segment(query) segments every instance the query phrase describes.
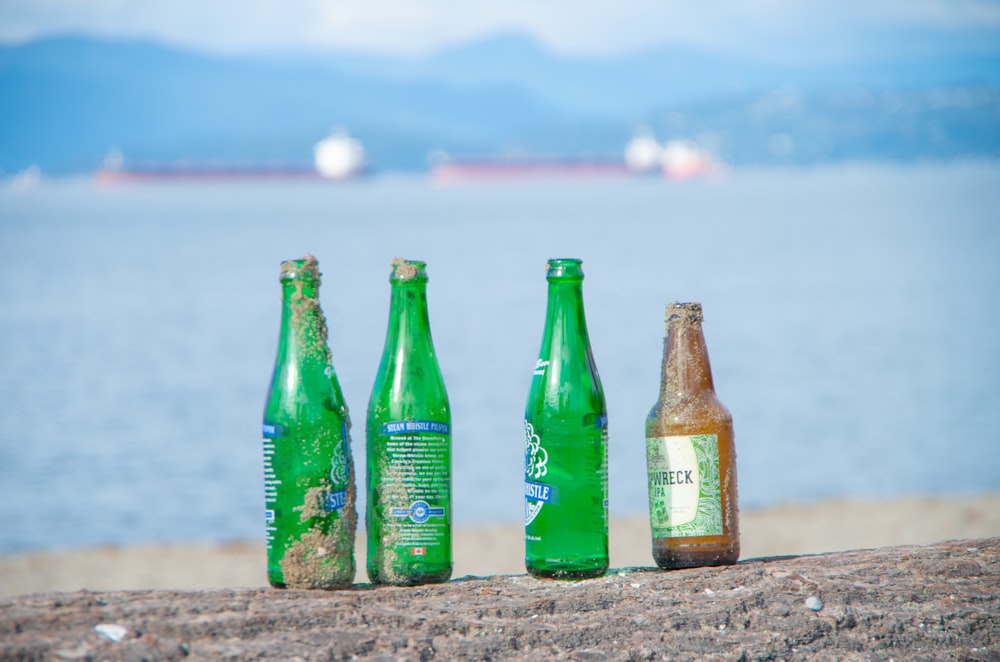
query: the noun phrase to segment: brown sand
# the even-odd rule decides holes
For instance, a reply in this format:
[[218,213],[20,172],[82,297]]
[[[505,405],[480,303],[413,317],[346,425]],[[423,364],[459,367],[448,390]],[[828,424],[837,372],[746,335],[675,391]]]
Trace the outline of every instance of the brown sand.
[[[916,497],[883,502],[829,502],[744,511],[741,515],[742,558],[814,553],[907,544],[925,544],[947,540],[1000,536],[1000,493],[985,495],[944,499]],[[40,552],[0,557],[0,597],[43,591],[154,589],[188,589],[261,586],[265,583],[263,543],[238,542],[212,545],[184,545],[92,548],[65,552]],[[455,569],[453,576],[523,573],[523,528],[515,523],[456,530],[454,543]],[[652,566],[648,520],[642,519],[614,519],[611,524],[611,567]],[[365,538],[361,534],[356,554],[360,570],[356,581],[364,581]]]

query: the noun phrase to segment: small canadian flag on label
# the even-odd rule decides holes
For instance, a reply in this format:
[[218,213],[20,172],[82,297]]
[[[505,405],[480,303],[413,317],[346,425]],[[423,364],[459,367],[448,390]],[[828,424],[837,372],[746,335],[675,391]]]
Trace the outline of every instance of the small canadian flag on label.
[[422,556],[426,555],[426,547],[411,547],[411,555],[416,556]]

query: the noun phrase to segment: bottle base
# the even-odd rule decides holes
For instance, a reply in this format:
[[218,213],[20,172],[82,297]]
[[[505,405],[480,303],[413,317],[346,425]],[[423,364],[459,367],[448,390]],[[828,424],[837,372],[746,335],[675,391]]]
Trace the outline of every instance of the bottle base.
[[526,561],[526,570],[530,576],[541,579],[574,580],[588,579],[606,575],[609,565],[606,560],[603,564],[583,563],[560,563],[530,564]]
[[397,586],[412,586],[428,584],[446,583],[452,576],[452,567],[450,566],[441,570],[420,572],[408,572],[404,569],[392,570],[387,573],[381,573],[372,568],[368,570],[370,582],[374,585]]
[[339,582],[326,582],[302,584],[295,584],[291,585],[285,582],[269,581],[269,585],[273,588],[283,590],[325,590],[329,591],[336,590],[343,590],[352,588],[354,582],[337,581]]
[[655,562],[658,567],[666,570],[699,567],[729,565],[734,564],[738,561],[740,553],[739,547],[721,547],[717,546],[705,547],[697,545],[686,546],[686,548],[658,548],[654,543],[652,554]]

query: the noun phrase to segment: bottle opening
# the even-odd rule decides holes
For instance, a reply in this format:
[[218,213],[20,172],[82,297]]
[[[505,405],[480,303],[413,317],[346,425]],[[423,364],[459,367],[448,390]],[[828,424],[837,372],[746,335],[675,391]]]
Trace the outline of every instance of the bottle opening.
[[582,269],[582,260],[575,258],[560,258],[548,260],[548,265],[547,280],[578,280],[583,279],[584,275]]
[[281,272],[280,281],[299,280],[306,280],[318,283],[321,276],[318,265],[318,260],[309,253],[304,258],[298,259],[286,260],[281,263]]
[[420,280],[427,281],[426,266],[426,262],[418,260],[410,260],[402,258],[394,258],[391,264],[390,282],[409,281]]
[[668,304],[666,308],[666,323],[679,321],[701,323],[703,320],[703,311],[701,302],[674,302]]

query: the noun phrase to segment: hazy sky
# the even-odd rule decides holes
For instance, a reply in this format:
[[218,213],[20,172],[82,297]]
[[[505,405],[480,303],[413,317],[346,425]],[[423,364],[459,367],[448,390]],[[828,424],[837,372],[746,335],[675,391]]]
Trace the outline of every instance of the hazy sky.
[[152,37],[172,43],[221,52],[302,49],[360,50],[399,53],[422,52],[501,30],[520,30],[531,34],[556,51],[582,54],[630,51],[665,42],[724,49],[753,56],[784,57],[794,54],[837,57],[882,39],[888,30],[905,30],[950,35],[966,32],[1000,35],[1000,0],[500,0],[158,0],[0,0],[0,42],[18,42],[47,34],[71,32],[121,37]]

